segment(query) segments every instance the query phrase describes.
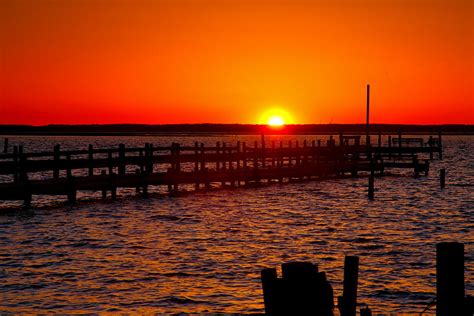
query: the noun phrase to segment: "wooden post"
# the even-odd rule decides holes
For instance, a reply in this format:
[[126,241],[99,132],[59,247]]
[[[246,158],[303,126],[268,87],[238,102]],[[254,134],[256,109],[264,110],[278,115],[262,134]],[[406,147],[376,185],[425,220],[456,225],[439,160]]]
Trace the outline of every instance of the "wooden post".
[[443,242],[437,244],[436,248],[437,252],[436,259],[436,274],[437,282],[436,286],[437,290],[437,303],[436,316],[456,316],[463,315],[464,298],[465,294],[464,281],[464,246],[462,243],[454,242]]
[[110,176],[113,172],[113,167],[112,156],[112,152],[110,149],[108,152],[108,172]]
[[441,130],[438,134],[438,139],[439,155],[439,159],[442,160],[443,160],[442,145],[442,137],[441,137],[442,135]]
[[367,88],[366,105],[366,144],[369,145],[370,145],[370,135],[369,137],[370,131],[370,120],[369,122],[370,114],[370,84],[367,84]]
[[388,137],[389,156],[390,159],[392,156],[391,147],[392,149],[392,138],[390,134]]
[[401,156],[401,152],[402,152],[401,150],[402,146],[402,133],[403,132],[399,131],[399,139],[398,137],[399,141],[399,145],[398,143],[399,147],[399,156]]
[[109,176],[110,176],[111,192],[111,198],[112,200],[116,200],[116,194],[117,190],[116,181],[116,175],[113,171]]
[[430,156],[430,160],[433,160],[433,150],[434,140],[432,136],[430,134],[429,138],[429,142],[428,140],[429,146],[429,150],[430,150],[429,154]]
[[200,146],[200,165],[201,163],[200,169],[202,173],[204,171],[206,167],[205,166],[205,150],[204,143],[201,143]]
[[379,130],[378,135],[378,147],[380,148],[382,145],[382,134]]
[[339,144],[340,146],[344,146],[343,135],[342,130],[339,134]]
[[54,179],[58,179],[59,177],[59,170],[60,152],[60,146],[59,144],[54,146],[54,162],[53,177]]
[[91,144],[89,144],[88,149],[88,163],[89,161],[88,174],[89,176],[93,176],[93,145]]
[[300,161],[299,146],[299,141],[296,141],[295,144],[296,149],[295,152],[296,153],[295,160],[295,165],[298,166],[300,165]]
[[13,153],[14,169],[13,173],[14,183],[20,182],[19,181],[19,161],[18,152],[18,148],[19,147],[15,146],[13,148]]
[[[102,199],[105,200],[107,195],[107,191],[105,187],[103,190],[102,188]],[[106,171],[104,170],[101,171],[101,175],[104,179],[106,176]]]
[[68,191],[67,195],[68,203],[71,204],[75,204],[76,202],[76,191],[72,174],[71,163],[71,156],[68,152],[66,155],[67,173],[67,191]]
[[278,307],[278,304],[281,303],[278,293],[278,282],[277,273],[276,269],[272,268],[268,268],[261,271],[261,278],[263,293],[265,312],[266,315],[274,315],[279,313],[277,312],[281,312]]
[[144,157],[143,153],[144,153],[142,149],[139,149],[139,167],[141,175],[143,172],[144,174]]
[[[175,164],[174,162],[175,168],[172,172],[176,174],[177,177],[180,170],[180,145],[179,143],[175,143],[175,153],[174,157]],[[179,179],[178,181],[175,177],[175,180],[173,184],[173,190],[174,192],[178,192],[179,188]]]
[[197,142],[195,142],[194,151],[194,156],[195,154],[194,161],[194,171],[196,179],[197,179],[195,183],[195,189],[196,191],[199,190],[199,182],[198,178],[199,174],[199,143]]
[[253,166],[255,170],[258,169],[258,155],[257,151],[258,149],[258,143],[256,140],[254,143],[254,166]]
[[418,158],[416,155],[413,155],[412,158],[412,162],[414,170],[414,174],[415,178],[418,178],[419,176],[419,168],[420,170]]
[[73,178],[72,177],[71,160],[71,155],[68,153],[66,153],[66,161],[67,179]]
[[292,165],[292,158],[291,153],[292,143],[290,139],[288,142],[288,166],[291,167]]
[[220,142],[216,142],[216,170],[219,170],[220,168]]
[[372,200],[373,198],[374,200],[374,170],[372,169],[368,179],[368,198]]
[[123,175],[126,173],[125,162],[125,145],[123,144],[119,144],[119,160],[118,173],[119,175]]
[[359,257],[355,256],[345,256],[344,269],[343,294],[343,296],[338,298],[338,303],[341,316],[356,316],[357,296],[358,275]]
[[4,144],[4,148],[3,152],[6,153],[8,152],[9,143],[9,139],[7,138],[5,138]]
[[[135,169],[135,174],[137,178],[140,178],[140,169],[138,168]],[[137,185],[135,189],[136,193],[140,193],[140,185]]]
[[151,174],[153,173],[154,165],[153,158],[154,154],[154,150],[153,145],[151,142],[148,147],[149,152],[148,161],[148,167],[147,174]]
[[246,142],[243,142],[242,146],[243,160],[243,166],[244,170],[247,169],[247,151]]
[[[140,179],[142,190],[142,196],[145,198],[149,197],[148,196],[148,185],[146,177],[147,177],[147,174],[142,172],[138,169],[140,177]],[[139,193],[139,189],[138,187],[138,191]]]
[[272,140],[271,145],[272,151],[271,149],[272,155],[272,168],[275,168],[276,164],[275,155],[275,142],[276,141]]
[[443,167],[440,171],[440,188],[445,188],[445,181],[446,171]]

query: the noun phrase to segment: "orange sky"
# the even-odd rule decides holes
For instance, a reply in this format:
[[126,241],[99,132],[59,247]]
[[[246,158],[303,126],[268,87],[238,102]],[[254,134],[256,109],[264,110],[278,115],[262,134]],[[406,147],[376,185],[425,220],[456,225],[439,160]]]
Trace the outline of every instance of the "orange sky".
[[278,108],[290,114],[294,123],[361,123],[365,121],[365,84],[371,82],[371,121],[375,123],[415,123],[419,124],[462,123],[474,124],[473,0],[366,0],[328,1],[216,0],[0,0],[0,124],[103,123],[258,123],[262,114],[272,108]]

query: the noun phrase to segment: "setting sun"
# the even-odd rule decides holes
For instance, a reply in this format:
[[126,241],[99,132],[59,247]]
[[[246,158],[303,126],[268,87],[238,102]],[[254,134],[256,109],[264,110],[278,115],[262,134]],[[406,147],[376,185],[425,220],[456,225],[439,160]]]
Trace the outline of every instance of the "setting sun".
[[271,116],[268,121],[268,125],[277,127],[279,126],[283,126],[285,123],[282,117],[278,116]]
[[268,110],[261,115],[259,122],[259,124],[266,125],[273,127],[281,127],[285,125],[286,124],[294,124],[293,119],[291,115],[286,111],[279,108],[274,108],[269,110]]

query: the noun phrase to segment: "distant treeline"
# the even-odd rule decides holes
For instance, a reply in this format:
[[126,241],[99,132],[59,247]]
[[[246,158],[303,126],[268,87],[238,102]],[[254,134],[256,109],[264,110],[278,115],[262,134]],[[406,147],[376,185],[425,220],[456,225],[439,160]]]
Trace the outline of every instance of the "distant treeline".
[[[0,125],[0,134],[9,135],[133,135],[156,134],[259,134],[263,133],[268,134],[338,134],[341,132],[345,134],[359,134],[367,132],[365,124],[312,124],[288,125],[279,129],[270,128],[264,125],[246,124],[169,124],[157,125],[135,124],[105,124],[103,125],[49,125],[41,126],[19,125]],[[370,126],[370,133],[396,133],[400,132],[404,133],[425,134],[442,132],[444,134],[463,134],[474,135],[474,125],[416,125],[382,124],[374,124]]]

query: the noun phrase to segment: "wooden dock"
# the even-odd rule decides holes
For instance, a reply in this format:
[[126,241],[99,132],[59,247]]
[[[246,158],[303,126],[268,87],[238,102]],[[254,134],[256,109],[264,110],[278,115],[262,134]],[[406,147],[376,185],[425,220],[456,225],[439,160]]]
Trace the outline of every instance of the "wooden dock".
[[244,142],[238,142],[234,145],[217,142],[215,146],[210,147],[198,142],[191,146],[185,146],[175,143],[165,147],[158,147],[148,143],[143,147],[128,148],[123,144],[111,149],[97,149],[90,145],[87,149],[63,151],[57,144],[52,152],[24,152],[22,146],[13,146],[13,151],[0,154],[0,174],[12,179],[0,184],[0,200],[22,200],[27,208],[31,205],[32,195],[66,195],[69,203],[76,203],[77,191],[101,191],[104,199],[109,191],[112,199],[116,198],[117,188],[134,188],[146,198],[149,186],[166,186],[170,194],[178,194],[182,185],[192,186],[197,190],[210,188],[216,184],[235,187],[263,183],[318,179],[347,176],[357,177],[360,172],[383,175],[384,170],[392,168],[404,168],[413,169],[415,176],[429,171],[429,159],[442,158],[441,134],[427,138],[404,138],[401,134],[388,136],[388,141],[382,144],[382,135],[378,134],[378,143],[360,144],[361,135],[347,136],[340,134],[325,141],[315,140],[302,142],[294,141],[265,144],[264,140],[249,145]]

